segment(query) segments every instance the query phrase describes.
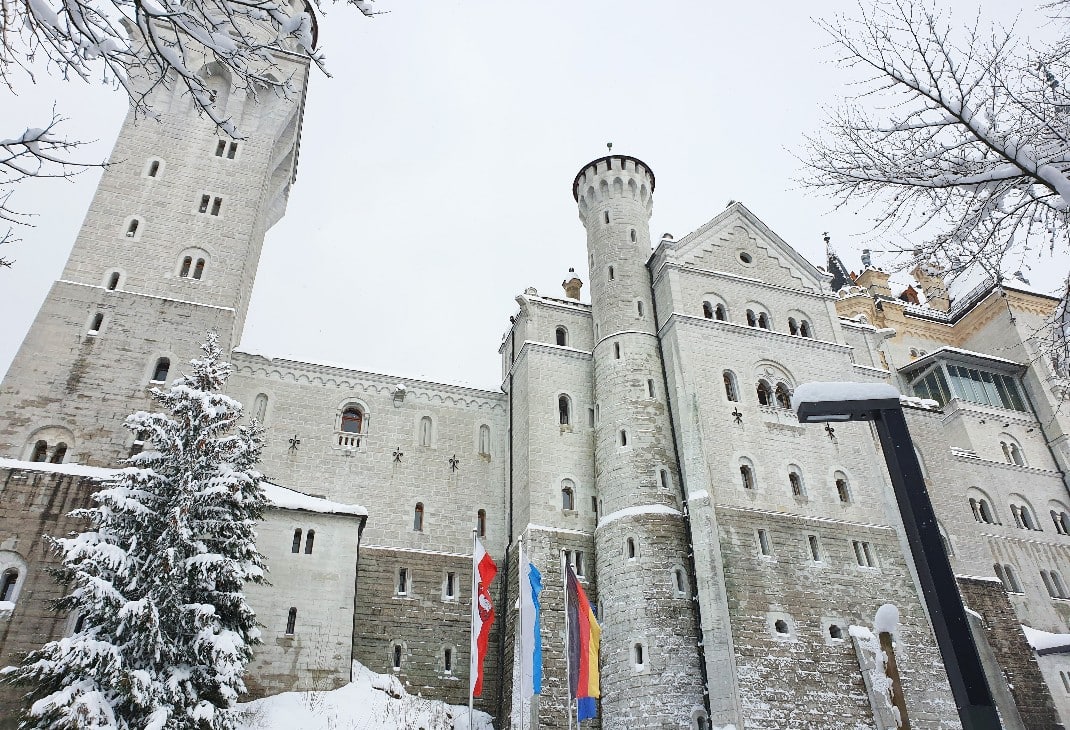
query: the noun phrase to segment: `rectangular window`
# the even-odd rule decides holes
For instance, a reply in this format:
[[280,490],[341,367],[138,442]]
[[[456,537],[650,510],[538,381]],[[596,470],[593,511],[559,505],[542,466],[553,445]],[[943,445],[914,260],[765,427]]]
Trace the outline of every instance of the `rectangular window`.
[[227,154],[227,159],[234,159],[238,145],[238,143],[233,141],[229,143]]
[[218,140],[215,152],[215,156],[219,157],[223,157],[227,144],[225,140]]
[[591,496],[591,508],[593,513],[597,514],[598,510],[598,501],[596,496]]
[[593,428],[595,425],[595,413],[594,408],[588,408],[589,416],[589,427]]
[[396,595],[402,596],[407,595],[408,579],[408,573],[406,568],[400,568],[398,571],[398,578],[397,582]]
[[220,212],[222,201],[222,197],[215,197],[212,202],[211,215],[214,216],[218,216]]
[[574,566],[575,572],[578,577],[583,577],[585,574],[585,567],[584,554],[581,550],[574,553]]
[[207,213],[209,206],[211,202],[211,196],[207,195],[202,195],[200,202],[199,209],[200,214]]
[[455,572],[447,572],[445,582],[445,598],[456,598],[456,576]]
[[818,538],[816,535],[808,535],[808,547],[811,560],[815,562],[821,562],[821,553]]
[[767,531],[763,529],[758,529],[757,532],[759,555],[764,556],[771,556],[771,543]]
[[873,551],[869,543],[864,541],[852,541],[852,544],[856,559],[857,565],[864,567],[876,567],[876,564]]

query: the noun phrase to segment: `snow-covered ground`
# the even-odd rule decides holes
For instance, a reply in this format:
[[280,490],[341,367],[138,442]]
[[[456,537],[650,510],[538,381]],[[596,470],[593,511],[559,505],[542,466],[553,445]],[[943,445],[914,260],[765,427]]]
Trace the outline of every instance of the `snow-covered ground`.
[[[408,694],[395,676],[377,674],[355,661],[353,667],[354,681],[336,690],[284,693],[239,705],[239,730],[469,730],[467,707],[448,705],[442,702],[416,697]],[[490,715],[476,710],[472,730],[493,730]]]

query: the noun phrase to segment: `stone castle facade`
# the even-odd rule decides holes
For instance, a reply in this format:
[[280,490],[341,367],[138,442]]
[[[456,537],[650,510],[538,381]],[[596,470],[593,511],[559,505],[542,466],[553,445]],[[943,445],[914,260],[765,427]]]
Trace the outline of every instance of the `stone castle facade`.
[[[0,601],[0,663],[73,629],[77,619],[47,610],[61,591],[44,571],[53,559],[40,536],[77,529],[65,513],[85,503],[109,468],[143,445],[120,426],[129,412],[151,407],[148,389],[177,375],[211,329],[231,348],[230,392],[267,426],[264,462],[275,504],[259,533],[273,583],[250,591],[265,633],[248,681],[254,694],[337,687],[349,679],[351,659],[402,678],[411,692],[463,705],[467,698],[472,530],[476,529],[501,568],[493,590],[499,614],[478,707],[515,726],[522,710],[513,703],[518,541],[543,572],[544,693],[529,711],[539,727],[566,728],[561,563],[564,554],[584,582],[603,624],[601,726],[605,728],[895,728],[854,627],[870,627],[877,607],[894,602],[902,616],[894,651],[912,728],[958,728],[957,714],[917,586],[880,450],[867,423],[803,427],[788,406],[792,388],[808,380],[890,383],[918,399],[905,406],[944,539],[1007,728],[1055,728],[1070,721],[1070,641],[1027,642],[1021,626],[1058,635],[1070,632],[1070,450],[1066,387],[1031,337],[1057,305],[1050,297],[988,282],[958,293],[932,267],[918,267],[917,288],[899,293],[879,268],[851,276],[836,257],[818,269],[737,202],[679,241],[649,237],[655,175],[640,159],[612,154],[581,167],[572,190],[587,237],[589,304],[580,301],[581,278],[569,275],[563,298],[525,290],[501,346],[502,388],[488,391],[244,353],[238,346],[265,232],[282,216],[296,173],[304,99],[250,98],[215,72],[216,100],[248,137],[226,140],[181,97],[156,89],[159,123],[127,119],[61,279],[53,285],[0,390]],[[278,61],[302,88],[308,64],[294,56]],[[2,715],[10,721],[18,695],[5,688]]]

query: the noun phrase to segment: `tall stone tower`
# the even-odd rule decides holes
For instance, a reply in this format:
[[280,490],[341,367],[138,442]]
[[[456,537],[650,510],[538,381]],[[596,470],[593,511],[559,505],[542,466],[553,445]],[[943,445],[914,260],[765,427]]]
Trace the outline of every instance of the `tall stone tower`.
[[263,88],[254,94],[235,85],[224,70],[208,63],[197,70],[207,79],[222,117],[231,119],[244,137],[236,140],[219,132],[211,120],[197,112],[184,87],[153,86],[148,101],[158,119],[136,118],[132,110],[127,116],[106,169],[59,281],[54,283],[0,388],[0,456],[109,466],[128,454],[135,438],[120,427],[127,413],[151,406],[146,392],[152,383],[172,380],[197,352],[207,330],[215,330],[228,346],[238,343],[266,231],[282,216],[295,172],[309,61],[297,55],[279,55],[275,60],[277,77],[291,79],[295,92],[290,99]]
[[650,252],[649,224],[655,178],[646,163],[632,157],[613,155],[590,162],[576,175],[573,190],[587,234],[595,340],[594,354],[595,434],[595,484],[603,509],[595,535],[597,572],[603,609],[602,703],[604,728],[640,728],[689,727],[704,703],[694,609],[684,561],[688,553],[687,530],[677,487],[679,478],[647,265]]

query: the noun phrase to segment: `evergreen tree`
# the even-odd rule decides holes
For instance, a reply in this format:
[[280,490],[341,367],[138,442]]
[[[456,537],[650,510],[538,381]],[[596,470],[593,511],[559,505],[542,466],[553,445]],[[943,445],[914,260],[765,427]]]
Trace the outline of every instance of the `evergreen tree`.
[[209,334],[201,359],[192,361],[192,374],[176,379],[168,390],[153,389],[152,396],[164,413],[135,412],[123,425],[151,446],[127,460],[128,465],[92,497],[96,506],[71,513],[88,521],[87,531],[51,541],[63,558],[54,575],[70,589],[55,607],[80,617],[75,635],[50,642],[28,655],[7,679],[30,687],[22,728],[57,730],[93,728],[124,730],[232,730],[236,723],[228,710],[245,690],[243,675],[259,637],[256,619],[242,592],[246,582],[264,582],[265,564],[256,547],[254,528],[266,504],[255,467],[262,449],[260,425],[238,426],[242,405],[220,392],[233,369],[224,360],[215,334]]

